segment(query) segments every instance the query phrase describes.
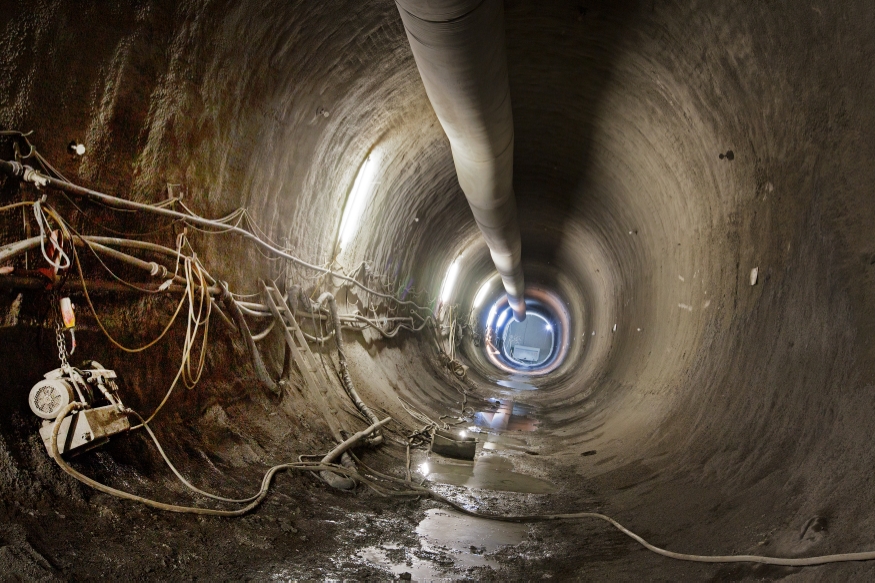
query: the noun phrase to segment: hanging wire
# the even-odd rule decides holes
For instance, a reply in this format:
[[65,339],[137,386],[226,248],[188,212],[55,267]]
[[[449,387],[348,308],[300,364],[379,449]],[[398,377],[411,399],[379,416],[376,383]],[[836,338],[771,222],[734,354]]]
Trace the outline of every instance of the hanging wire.
[[71,262],[69,257],[63,249],[61,243],[56,241],[52,235],[50,241],[58,252],[59,260],[55,261],[49,257],[46,251],[45,244],[47,238],[47,227],[48,233],[52,233],[53,230],[42,210],[41,201],[37,200],[33,204],[34,215],[40,231],[40,246],[42,254],[47,263],[53,267],[56,272],[64,270],[71,266]]

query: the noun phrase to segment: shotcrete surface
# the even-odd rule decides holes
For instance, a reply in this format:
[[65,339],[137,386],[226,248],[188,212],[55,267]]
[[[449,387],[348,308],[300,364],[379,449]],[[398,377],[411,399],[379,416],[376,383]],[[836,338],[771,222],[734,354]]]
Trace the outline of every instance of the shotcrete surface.
[[[461,414],[461,390],[475,411],[489,411],[497,399],[514,401],[538,422],[534,431],[505,431],[483,438],[477,454],[497,468],[549,485],[534,492],[501,490],[487,474],[473,486],[426,482],[472,507],[511,514],[597,510],[613,516],[655,544],[684,552],[800,556],[871,549],[875,414],[875,238],[875,133],[875,8],[870,1],[814,2],[506,1],[508,66],[515,127],[514,177],[527,282],[554,289],[566,302],[573,326],[566,361],[549,375],[519,381],[497,371],[468,337],[457,349],[470,370],[461,384],[440,364],[431,334],[402,334],[390,341],[348,333],[350,368],[364,400],[412,429],[399,397],[435,417]],[[72,180],[127,198],[157,202],[176,192],[199,213],[216,218],[244,205],[266,234],[315,264],[330,263],[345,200],[362,161],[377,147],[386,160],[354,244],[338,258],[350,270],[365,258],[394,291],[409,287],[435,296],[449,263],[464,251],[463,276],[455,293],[464,311],[492,267],[455,177],[450,150],[423,89],[393,1],[145,1],[131,3],[67,2],[7,3],[0,12],[0,129],[35,130],[30,140]],[[214,519],[161,513],[88,490],[60,471],[46,455],[25,398],[33,383],[58,365],[45,294],[26,292],[19,326],[0,328],[0,363],[5,364],[0,410],[0,579],[386,579],[410,570],[470,580],[872,580],[875,564],[853,563],[802,569],[684,563],[655,556],[601,523],[569,522],[531,525],[507,544],[460,549],[417,533],[418,525],[442,510],[434,501],[384,499],[371,492],[340,493],[305,474],[282,474],[264,506],[243,520]],[[331,435],[297,377],[281,400],[259,389],[241,341],[216,324],[203,381],[193,390],[180,389],[154,426],[169,454],[199,486],[228,495],[251,495],[267,465],[328,450]],[[160,401],[178,366],[182,329],[150,353],[124,356],[102,338],[88,309],[80,309],[79,351],[119,371],[126,403],[146,413]],[[141,435],[132,433],[72,462],[86,474],[164,501],[192,501]],[[279,278],[280,266],[237,238],[189,233],[205,265],[240,293],[255,293],[257,278]],[[154,336],[172,312],[172,301],[99,297],[97,307],[113,331],[132,344]],[[90,222],[61,200],[75,227],[97,233],[101,224],[143,233],[163,224],[87,206]],[[359,454],[377,469],[403,476],[404,448],[390,445]],[[0,216],[1,244],[24,236],[20,215]],[[282,340],[276,333],[263,344],[272,372],[282,366]],[[36,194],[7,180],[0,184],[0,205]],[[292,277],[312,287],[315,273],[293,269]],[[84,157],[67,153],[71,139],[86,144]],[[173,247],[172,230],[148,236]],[[0,156],[12,157],[11,140],[1,139]],[[16,296],[3,293],[0,320]],[[345,412],[345,421],[359,430],[361,421]]]

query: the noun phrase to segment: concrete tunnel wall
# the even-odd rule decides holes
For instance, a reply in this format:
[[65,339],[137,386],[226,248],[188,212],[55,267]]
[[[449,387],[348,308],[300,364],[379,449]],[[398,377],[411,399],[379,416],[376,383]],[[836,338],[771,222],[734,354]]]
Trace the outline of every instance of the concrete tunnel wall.
[[[744,6],[713,2],[514,2],[505,3],[508,61],[515,129],[514,177],[528,284],[558,287],[574,318],[568,359],[518,400],[536,407],[538,455],[532,470],[564,488],[546,510],[596,506],[671,549],[700,552],[754,551],[774,555],[862,550],[871,546],[873,394],[873,222],[875,9],[867,2],[805,4],[778,1]],[[165,198],[166,183],[179,184],[202,215],[217,216],[244,205],[273,239],[287,238],[299,256],[319,264],[329,262],[346,194],[362,161],[375,145],[385,154],[378,184],[346,266],[365,259],[434,296],[450,262],[468,245],[457,295],[464,308],[491,267],[453,172],[449,145],[428,103],[393,2],[322,3],[143,2],[132,6],[53,3],[9,7],[1,27],[0,129],[34,130],[33,142],[73,180],[145,202]],[[180,393],[161,435],[182,466],[196,473],[205,455],[243,489],[259,474],[253,464],[284,455],[321,451],[329,435],[303,394],[279,408],[257,390],[238,342],[215,340],[203,385]],[[8,545],[25,539],[64,574],[100,572],[101,566],[77,567],[53,537],[60,526],[26,516],[26,508],[66,508],[94,521],[93,496],[53,468],[38,443],[25,395],[34,381],[55,364],[51,336],[19,327],[0,329],[0,362],[7,363],[8,381],[0,402],[0,479]],[[458,396],[425,334],[385,341],[352,337],[352,373],[366,402],[413,425],[395,398],[396,393],[437,416],[458,411]],[[638,575],[662,568],[676,577],[785,577],[796,571],[665,563],[590,525],[562,525],[545,542],[573,576]],[[154,355],[128,357],[112,351],[85,316],[80,345],[124,375],[131,405],[147,409],[160,399],[176,367],[178,337]],[[95,456],[89,471],[157,492],[181,492],[147,447],[130,440]],[[209,268],[241,291],[254,291],[255,278],[277,275],[256,250],[231,238],[195,238]],[[107,299],[119,327],[155,327],[155,309],[166,319],[166,305]],[[468,344],[461,351],[476,386],[473,403],[499,395],[493,381],[504,378]],[[861,563],[804,570],[826,579],[871,576],[872,565]],[[811,538],[799,531],[814,516],[823,517],[826,530]],[[74,160],[64,150],[72,138],[86,143],[87,155]],[[138,573],[135,561],[116,566],[116,574]],[[281,346],[276,338],[269,364],[281,365]],[[239,573],[255,573],[260,559],[250,557]],[[228,482],[207,471],[200,478],[215,486]],[[3,200],[18,192],[7,180]]]

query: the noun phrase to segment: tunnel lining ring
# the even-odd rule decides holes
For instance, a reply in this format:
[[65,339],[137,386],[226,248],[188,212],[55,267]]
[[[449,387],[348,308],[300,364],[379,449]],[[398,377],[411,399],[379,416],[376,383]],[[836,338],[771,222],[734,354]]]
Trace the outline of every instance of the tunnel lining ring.
[[[514,356],[513,350],[520,342],[507,342],[508,336],[514,333],[514,329],[528,321],[518,322],[514,319],[506,296],[502,295],[474,314],[475,319],[479,322],[485,339],[482,348],[489,362],[504,372],[525,375],[544,375],[550,373],[563,363],[569,349],[571,322],[565,304],[555,292],[538,287],[529,287],[526,291],[526,308],[540,324],[550,327],[550,345],[539,352],[538,357],[529,362]],[[522,344],[523,349],[529,345]]]

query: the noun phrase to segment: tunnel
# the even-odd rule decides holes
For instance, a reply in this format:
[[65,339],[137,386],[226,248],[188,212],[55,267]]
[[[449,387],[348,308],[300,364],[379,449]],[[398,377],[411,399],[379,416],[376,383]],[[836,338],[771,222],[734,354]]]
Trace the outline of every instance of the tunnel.
[[452,147],[395,1],[379,0],[225,2],[216,0],[4,3],[0,46],[0,361],[5,365],[0,420],[0,580],[81,580],[759,580],[850,581],[875,576],[872,507],[875,418],[875,237],[875,5],[861,1],[678,2],[673,0],[486,0],[500,19],[513,128],[512,185],[525,286],[522,298],[511,297],[460,181]]

